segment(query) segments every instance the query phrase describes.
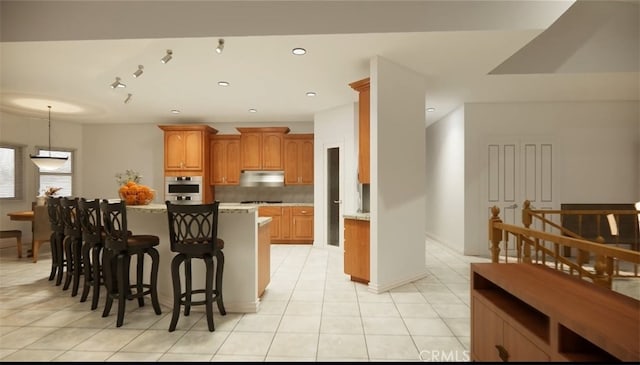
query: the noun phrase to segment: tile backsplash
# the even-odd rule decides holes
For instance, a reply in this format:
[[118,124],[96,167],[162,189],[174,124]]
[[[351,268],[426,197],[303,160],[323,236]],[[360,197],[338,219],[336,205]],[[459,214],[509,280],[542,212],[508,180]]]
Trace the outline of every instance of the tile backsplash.
[[313,203],[314,199],[314,187],[307,185],[303,186],[265,187],[251,187],[229,186],[215,186],[215,199],[224,203],[245,201],[249,200],[262,201],[268,201],[281,200],[286,203]]

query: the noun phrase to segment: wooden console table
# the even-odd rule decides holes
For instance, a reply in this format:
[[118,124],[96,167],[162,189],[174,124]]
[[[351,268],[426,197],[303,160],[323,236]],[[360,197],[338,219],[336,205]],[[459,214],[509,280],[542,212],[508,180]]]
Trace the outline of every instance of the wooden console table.
[[621,361],[640,362],[640,301],[598,286],[588,282],[537,264],[516,264],[472,263],[471,268],[471,356],[473,361],[531,361],[616,362]]

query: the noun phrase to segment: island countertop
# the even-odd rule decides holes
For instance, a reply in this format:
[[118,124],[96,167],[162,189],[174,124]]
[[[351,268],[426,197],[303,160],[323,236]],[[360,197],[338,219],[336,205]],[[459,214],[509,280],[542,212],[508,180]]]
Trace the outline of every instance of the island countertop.
[[[230,203],[220,203],[219,207],[218,209],[219,213],[246,213],[253,212],[257,210],[257,205],[250,204]],[[166,213],[166,204],[162,203],[154,203],[146,205],[128,205],[126,208],[135,211],[145,213]]]
[[366,221],[370,221],[370,213],[352,213],[350,214],[345,214],[344,213],[343,218],[347,219],[362,220]]

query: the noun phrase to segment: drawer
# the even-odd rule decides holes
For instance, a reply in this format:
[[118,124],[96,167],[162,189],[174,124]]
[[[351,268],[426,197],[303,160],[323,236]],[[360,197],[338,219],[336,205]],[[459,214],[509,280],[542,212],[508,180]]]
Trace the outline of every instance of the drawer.
[[314,208],[311,206],[295,206],[291,208],[292,210],[292,215],[294,215],[313,216],[314,212]]
[[268,206],[262,206],[258,207],[258,215],[262,217],[266,216],[270,217],[277,216],[281,216],[282,214],[282,208],[280,207]]

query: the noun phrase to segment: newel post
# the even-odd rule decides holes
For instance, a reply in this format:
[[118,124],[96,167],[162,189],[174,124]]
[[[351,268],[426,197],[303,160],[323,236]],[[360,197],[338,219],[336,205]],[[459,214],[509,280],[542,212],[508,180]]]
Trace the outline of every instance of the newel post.
[[[595,272],[595,284],[611,289],[613,271],[613,258],[600,254],[596,254],[594,266]],[[595,240],[599,243],[604,244],[604,239],[601,235]]]
[[[525,228],[529,229],[532,222],[531,208],[531,204],[529,200],[525,200],[523,205],[522,214],[522,222]],[[523,256],[523,263],[531,263],[531,247],[527,242],[523,240],[524,249]]]
[[503,223],[499,217],[500,209],[496,206],[491,207],[492,216],[489,221],[489,238],[491,242],[491,255],[493,263],[498,263],[499,261],[500,246],[499,246],[502,239],[502,229],[495,227],[496,223]]

